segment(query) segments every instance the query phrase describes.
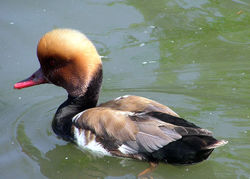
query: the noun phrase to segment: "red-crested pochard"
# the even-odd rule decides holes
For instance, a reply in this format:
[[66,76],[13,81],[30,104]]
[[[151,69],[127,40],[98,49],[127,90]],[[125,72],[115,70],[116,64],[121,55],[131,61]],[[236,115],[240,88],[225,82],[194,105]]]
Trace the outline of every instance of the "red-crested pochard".
[[98,97],[102,81],[102,62],[95,47],[85,35],[78,31],[70,29],[55,29],[45,34],[40,40],[37,47],[37,54],[41,67],[29,78],[15,84],[13,88],[20,89],[44,83],[52,83],[67,90],[68,94],[67,100],[58,108],[52,123],[53,131],[64,139],[76,142],[81,147],[105,155],[133,158],[148,161],[152,163],[164,162],[174,164],[190,164],[200,162],[208,158],[214,148],[225,145],[227,141],[214,139],[211,132],[183,119],[168,107],[157,102],[143,97],[129,95],[120,97],[97,106]]

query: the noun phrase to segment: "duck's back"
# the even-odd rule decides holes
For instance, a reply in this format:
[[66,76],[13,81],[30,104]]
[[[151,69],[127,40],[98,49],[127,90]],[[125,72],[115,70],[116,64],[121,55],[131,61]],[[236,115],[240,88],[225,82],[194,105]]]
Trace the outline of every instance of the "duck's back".
[[178,117],[178,114],[177,114],[172,110],[168,107],[157,102],[144,97],[129,95],[125,95],[101,104],[100,103],[99,107],[106,107],[117,110],[133,112],[152,112],[152,111],[165,113],[170,115]]
[[158,162],[159,161],[176,164],[188,164],[200,162],[208,157],[214,148],[225,144],[225,141],[218,141],[212,137],[212,133],[210,131],[201,128],[192,123],[181,118],[169,108],[161,104],[143,97],[131,96],[124,96],[102,104],[95,108],[88,109],[74,120],[74,124],[77,128],[91,131],[98,139],[103,148],[113,155],[142,159],[154,162]]

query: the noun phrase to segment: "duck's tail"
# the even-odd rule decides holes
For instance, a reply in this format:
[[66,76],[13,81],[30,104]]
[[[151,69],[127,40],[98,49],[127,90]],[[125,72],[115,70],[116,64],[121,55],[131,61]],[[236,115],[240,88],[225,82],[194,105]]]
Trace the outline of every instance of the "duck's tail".
[[208,158],[209,156],[215,148],[222,146],[228,143],[227,141],[223,140],[217,140],[211,136],[184,136],[183,138],[173,142],[165,146],[157,151],[153,153],[152,157],[157,160],[159,160],[168,163],[180,165],[192,164],[200,162]]
[[229,142],[225,140],[219,140],[214,143],[204,147],[203,149],[215,149],[215,148],[223,146],[227,144]]

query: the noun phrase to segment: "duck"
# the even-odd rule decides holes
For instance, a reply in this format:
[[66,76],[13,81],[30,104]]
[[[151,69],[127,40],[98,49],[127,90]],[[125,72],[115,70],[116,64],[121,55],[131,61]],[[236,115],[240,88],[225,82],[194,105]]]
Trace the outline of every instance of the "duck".
[[164,163],[180,165],[192,164],[200,162],[207,159],[215,148],[222,146],[229,142],[225,140],[217,140],[212,136],[212,132],[182,118],[170,108],[153,100],[143,97],[131,95],[126,95],[97,105],[103,77],[102,64],[101,58],[92,42],[80,31],[72,29],[62,29],[58,28],[46,33],[39,41],[37,47],[37,56],[40,64],[40,68],[28,78],[15,84],[14,89],[20,89],[37,85],[49,83],[63,88],[67,91],[68,95],[67,99],[60,105],[56,112],[52,122],[52,128],[55,134],[68,141],[73,142],[85,150],[89,150],[100,155],[104,155],[136,159],[146,161],[152,164]]

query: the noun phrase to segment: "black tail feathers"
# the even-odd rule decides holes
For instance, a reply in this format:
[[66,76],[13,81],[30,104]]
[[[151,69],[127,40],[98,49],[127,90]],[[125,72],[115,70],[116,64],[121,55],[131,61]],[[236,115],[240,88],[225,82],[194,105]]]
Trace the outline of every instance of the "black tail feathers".
[[219,141],[210,136],[183,136],[183,138],[173,142],[156,151],[152,154],[152,159],[155,160],[162,161],[167,163],[176,164],[192,164],[200,162],[208,158],[214,148],[224,145],[228,142],[224,141]]

